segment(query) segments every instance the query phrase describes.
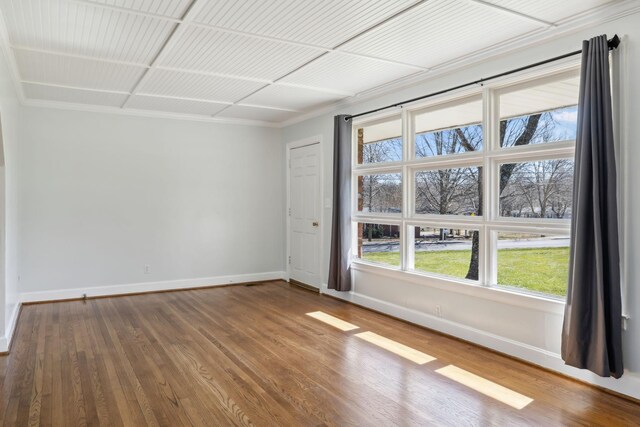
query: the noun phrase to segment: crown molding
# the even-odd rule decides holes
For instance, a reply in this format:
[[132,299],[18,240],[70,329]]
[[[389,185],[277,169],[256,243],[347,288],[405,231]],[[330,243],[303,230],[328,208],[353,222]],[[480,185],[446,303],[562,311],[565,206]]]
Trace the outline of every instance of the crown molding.
[[558,22],[556,27],[538,29],[513,39],[433,67],[430,70],[413,74],[359,93],[352,97],[346,98],[279,123],[280,127],[285,127],[308,120],[321,115],[333,112],[341,108],[348,108],[379,97],[385,96],[406,88],[427,82],[440,76],[481,64],[490,60],[516,53],[532,47],[545,44],[554,38],[565,36],[598,25],[613,21],[640,12],[640,3],[636,0],[624,0],[613,4],[606,4]]
[[42,100],[26,99],[22,102],[22,106],[27,107],[68,110],[98,113],[103,113],[120,115],[153,118],[158,118],[182,120],[232,125],[254,126],[258,127],[279,128],[281,127],[279,123],[256,120],[225,118],[220,118],[193,114],[175,113],[151,110],[135,109],[123,109],[119,107],[114,107],[84,104],[61,102]]

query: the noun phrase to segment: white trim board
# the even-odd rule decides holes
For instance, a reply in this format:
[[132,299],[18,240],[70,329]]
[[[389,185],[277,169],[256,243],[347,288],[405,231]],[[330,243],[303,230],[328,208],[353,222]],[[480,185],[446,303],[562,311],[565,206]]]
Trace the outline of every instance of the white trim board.
[[603,378],[586,370],[582,370],[565,365],[559,354],[524,343],[503,337],[481,330],[412,309],[354,292],[338,292],[327,288],[327,284],[322,284],[321,293],[359,305],[451,336],[459,338],[542,367],[593,385],[635,398],[640,400],[640,373],[626,371],[621,379]]
[[276,280],[282,280],[286,273],[281,271],[259,273],[221,276],[201,278],[186,279],[113,285],[56,290],[20,293],[19,298],[21,303],[25,303],[40,302],[82,298],[85,293],[88,298],[95,297],[130,294],[174,290],[210,287],[259,281]]
[[123,109],[112,107],[96,105],[71,103],[44,100],[24,99],[21,105],[26,107],[67,110],[121,115],[130,116],[156,118],[173,119],[191,121],[215,123],[230,125],[241,125],[272,128],[280,128],[281,126],[277,123],[256,120],[224,118],[219,118],[201,115],[182,113],[174,113],[151,110],[135,109]]
[[9,322],[6,328],[4,337],[0,337],[0,353],[7,352],[11,345],[12,340],[13,340],[17,325],[17,322],[21,307],[21,303],[19,302],[15,304],[13,312],[10,317]]

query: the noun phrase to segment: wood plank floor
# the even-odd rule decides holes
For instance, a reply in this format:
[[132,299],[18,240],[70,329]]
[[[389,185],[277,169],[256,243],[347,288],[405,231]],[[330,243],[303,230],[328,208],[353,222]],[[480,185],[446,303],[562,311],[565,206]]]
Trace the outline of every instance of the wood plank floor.
[[[640,425],[640,405],[465,343],[335,300],[278,282],[260,285],[229,287],[24,306],[11,354],[0,357],[0,425],[104,425],[307,426],[334,425],[338,426],[517,425]],[[392,352],[394,346],[385,340],[386,350],[355,335],[368,331],[436,358],[420,364]],[[345,331],[305,314],[320,311],[355,325],[360,328]],[[495,398],[515,395],[524,406],[521,410]],[[457,375],[475,384],[454,381]],[[491,390],[486,396],[481,389],[488,383]]]

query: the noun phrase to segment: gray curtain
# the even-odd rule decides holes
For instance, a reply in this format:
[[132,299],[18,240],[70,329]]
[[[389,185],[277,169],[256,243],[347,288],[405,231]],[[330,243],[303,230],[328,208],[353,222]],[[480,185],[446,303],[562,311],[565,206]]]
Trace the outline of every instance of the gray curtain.
[[328,288],[340,291],[351,291],[350,263],[351,241],[351,148],[352,122],[350,118],[345,120],[348,116],[340,115],[334,117],[333,203],[332,228]]
[[601,376],[618,378],[623,374],[621,318],[620,263],[618,240],[617,193],[609,65],[609,52],[607,39],[605,35],[583,42],[580,90],[579,96],[571,234],[572,239],[567,300],[562,335],[562,357],[566,364],[591,371]]

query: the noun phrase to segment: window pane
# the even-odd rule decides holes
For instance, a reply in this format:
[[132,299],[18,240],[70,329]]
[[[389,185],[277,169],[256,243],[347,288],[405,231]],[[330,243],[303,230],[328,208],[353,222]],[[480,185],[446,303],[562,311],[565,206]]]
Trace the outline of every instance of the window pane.
[[577,106],[579,90],[579,77],[574,77],[542,85],[507,93],[500,96],[500,147],[508,147],[571,140],[575,140],[577,128]]
[[567,159],[502,164],[500,168],[500,215],[510,217],[533,218],[571,218],[574,167],[574,161]]
[[397,161],[402,161],[402,123],[400,118],[394,118],[393,120],[385,121],[370,125],[365,125],[357,128],[356,133],[358,152],[357,164],[367,164]]
[[482,167],[470,167],[468,168],[442,169],[416,172],[415,177],[416,190],[415,203],[416,214],[478,215],[482,215],[481,195]]
[[370,262],[397,267],[400,267],[400,227],[395,225],[364,223],[358,223],[358,244],[357,257]]
[[497,280],[499,285],[521,288],[534,292],[557,296],[566,296],[568,276],[569,250],[570,240],[568,236],[555,236],[536,234],[510,233],[502,232],[498,234],[498,254],[497,261],[498,265]]
[[358,211],[368,213],[400,213],[402,204],[402,181],[400,172],[392,174],[370,174],[358,176]]
[[479,231],[459,229],[422,227],[412,227],[414,231],[414,270],[440,274],[453,277],[474,280],[478,280]]
[[482,104],[480,99],[475,101],[436,110],[417,113],[414,117],[415,143],[415,157],[419,158],[477,151],[481,151],[483,146],[482,117]]

